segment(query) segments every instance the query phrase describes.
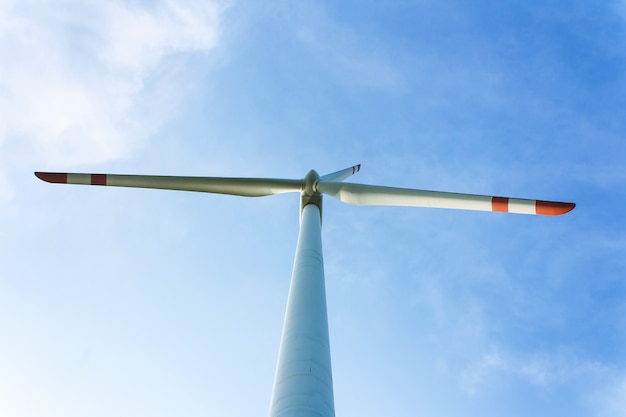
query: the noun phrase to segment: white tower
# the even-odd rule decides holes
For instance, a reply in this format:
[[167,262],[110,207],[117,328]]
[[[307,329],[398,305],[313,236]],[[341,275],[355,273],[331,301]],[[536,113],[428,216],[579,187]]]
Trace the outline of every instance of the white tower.
[[270,417],[333,417],[335,413],[325,290],[321,235],[322,194],[327,194],[341,201],[356,205],[384,205],[444,208],[546,215],[562,215],[572,210],[576,204],[558,202],[442,192],[347,183],[341,182],[361,169],[359,165],[320,177],[315,171],[311,171],[301,180],[286,179],[194,177],[98,174],[83,174],[36,172],[38,178],[53,183],[150,188],[193,191],[255,197],[291,192],[301,192],[301,209],[300,228],[270,408]]

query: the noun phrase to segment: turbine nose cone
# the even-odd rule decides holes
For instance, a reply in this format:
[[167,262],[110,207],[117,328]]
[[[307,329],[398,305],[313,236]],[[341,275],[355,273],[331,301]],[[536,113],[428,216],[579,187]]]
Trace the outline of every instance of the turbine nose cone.
[[308,196],[312,196],[317,194],[317,183],[320,178],[319,174],[314,170],[310,170],[304,178],[304,185],[303,194]]

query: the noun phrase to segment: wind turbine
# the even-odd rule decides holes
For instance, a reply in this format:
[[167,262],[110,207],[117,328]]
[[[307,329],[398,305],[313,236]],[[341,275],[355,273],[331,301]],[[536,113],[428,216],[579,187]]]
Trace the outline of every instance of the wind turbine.
[[349,183],[343,181],[360,170],[360,164],[321,177],[312,169],[301,179],[193,177],[35,172],[36,176],[45,182],[56,183],[181,190],[255,197],[266,196],[290,192],[299,192],[301,196],[299,233],[269,413],[270,417],[334,417],[334,402],[321,238],[322,194],[326,194],[343,202],[355,205],[378,205],[444,208],[540,215],[562,215],[572,210],[576,204],[569,203],[421,190]]

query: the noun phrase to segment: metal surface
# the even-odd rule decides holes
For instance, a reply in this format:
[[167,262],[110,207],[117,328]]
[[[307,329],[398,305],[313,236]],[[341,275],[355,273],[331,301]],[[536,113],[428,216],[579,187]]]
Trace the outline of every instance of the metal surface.
[[301,192],[301,208],[309,204],[316,204],[322,210],[322,194],[327,194],[343,202],[356,205],[376,205],[445,208],[486,211],[491,211],[538,215],[562,215],[572,210],[576,204],[571,203],[468,194],[421,190],[340,182],[360,170],[360,164],[355,166],[322,176],[312,169],[302,180],[261,178],[182,177],[174,176],[121,175],[109,174],[87,174],[36,172],[37,177],[47,182],[58,183],[181,190],[255,197],[272,195],[289,192]]
[[304,207],[310,204],[316,205],[319,209],[321,219],[322,207],[322,197],[320,193],[316,189],[316,185],[320,178],[319,174],[314,170],[310,170],[306,175],[302,181],[302,187],[300,208],[301,216]]
[[308,204],[302,210],[300,229],[285,317],[270,409],[269,417],[327,417],[334,416],[334,402],[326,303],[319,208],[314,204]]
[[507,212],[521,214],[544,215],[559,215],[567,213],[575,207],[575,203],[568,203],[525,199],[445,192],[421,190],[339,182],[319,180],[317,184],[317,190],[321,193],[329,195],[345,203],[356,205],[374,205],[424,207]]
[[359,164],[342,170],[327,174],[321,177],[320,180],[325,181],[342,181],[354,174],[359,172],[361,165]]
[[290,192],[300,192],[303,186],[303,180],[258,178],[237,178],[203,177],[164,176],[136,175],[98,174],[65,173],[36,172],[35,175],[42,180],[53,183],[109,186],[162,189],[190,191],[225,194],[252,197],[266,196]]

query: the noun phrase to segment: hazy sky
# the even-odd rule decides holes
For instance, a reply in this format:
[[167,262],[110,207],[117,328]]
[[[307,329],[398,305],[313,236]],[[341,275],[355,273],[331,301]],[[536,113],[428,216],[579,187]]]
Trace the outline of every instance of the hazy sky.
[[107,2],[0,0],[0,415],[20,417],[149,416],[260,416],[267,415],[297,234],[299,197],[291,194],[257,199],[183,192],[52,185],[36,180],[32,171],[300,178],[311,168],[323,174],[362,162],[362,170],[348,181],[394,186],[576,202],[573,213],[557,218],[414,208],[348,206],[327,197],[324,201],[323,238],[337,416],[626,416],[626,1],[387,1],[290,2],[112,1]]

